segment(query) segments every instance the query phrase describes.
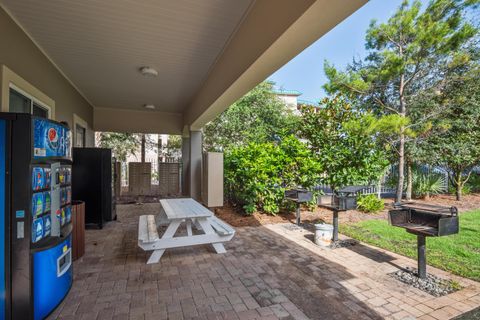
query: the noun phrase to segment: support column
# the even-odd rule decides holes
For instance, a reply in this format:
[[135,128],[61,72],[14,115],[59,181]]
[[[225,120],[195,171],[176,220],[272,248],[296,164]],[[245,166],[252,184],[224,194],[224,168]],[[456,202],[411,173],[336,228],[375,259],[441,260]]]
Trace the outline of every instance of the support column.
[[418,275],[420,279],[424,279],[427,277],[426,270],[426,237],[423,235],[417,235],[417,252],[418,258],[417,256],[418,262]]
[[333,210],[333,236],[332,240],[333,242],[337,242],[338,240],[338,212],[337,210]]
[[202,172],[202,131],[190,131],[190,150],[189,173],[189,196],[198,201],[201,201]]
[[185,196],[189,196],[190,194],[190,187],[189,183],[190,179],[189,176],[190,170],[189,172],[190,160],[190,138],[187,134],[182,137],[182,176],[181,184],[182,182],[182,195]]

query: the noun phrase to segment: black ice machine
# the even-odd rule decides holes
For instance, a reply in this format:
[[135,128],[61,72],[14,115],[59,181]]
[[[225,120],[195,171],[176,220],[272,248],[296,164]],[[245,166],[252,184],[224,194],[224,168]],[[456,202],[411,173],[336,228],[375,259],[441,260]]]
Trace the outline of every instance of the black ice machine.
[[103,227],[104,222],[109,221],[116,220],[115,199],[113,181],[113,166],[114,166],[111,149],[105,148],[73,148],[73,164],[72,177],[73,185],[72,194],[74,200],[81,200],[85,202],[85,221],[86,225],[96,225],[99,229]]

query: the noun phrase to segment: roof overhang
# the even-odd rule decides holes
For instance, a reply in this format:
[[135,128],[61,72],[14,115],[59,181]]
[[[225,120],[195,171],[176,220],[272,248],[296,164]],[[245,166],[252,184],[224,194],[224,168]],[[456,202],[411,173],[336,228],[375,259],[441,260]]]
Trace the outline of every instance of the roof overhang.
[[[100,131],[115,131],[169,133],[181,133],[185,125],[196,131],[213,119],[235,101],[367,2],[363,0],[330,1],[326,0],[243,0],[227,1],[205,0],[185,0],[173,1],[165,0],[119,1],[105,2],[87,1],[67,2],[59,0],[41,1],[19,0],[0,0],[2,6],[56,66],[94,106],[94,129]],[[144,77],[137,70],[144,65],[154,66],[159,72],[158,77]],[[153,111],[147,111],[142,106],[152,102],[157,108]]]

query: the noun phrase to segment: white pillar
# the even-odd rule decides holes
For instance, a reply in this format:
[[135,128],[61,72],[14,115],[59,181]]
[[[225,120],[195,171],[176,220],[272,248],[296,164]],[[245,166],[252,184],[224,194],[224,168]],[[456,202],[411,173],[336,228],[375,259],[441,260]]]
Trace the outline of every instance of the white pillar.
[[190,131],[190,150],[189,173],[189,192],[190,197],[198,201],[201,201],[202,172],[202,131]]

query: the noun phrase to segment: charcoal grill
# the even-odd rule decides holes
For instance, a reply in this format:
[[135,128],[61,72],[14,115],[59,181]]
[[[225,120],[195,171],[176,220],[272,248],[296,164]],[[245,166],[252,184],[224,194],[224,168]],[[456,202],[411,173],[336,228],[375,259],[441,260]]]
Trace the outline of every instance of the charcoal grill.
[[431,205],[427,205],[414,203],[395,203],[393,209],[389,211],[389,223],[393,226],[404,228],[408,232],[417,236],[418,276],[423,279],[426,278],[426,237],[434,237],[451,235],[459,233],[459,226],[458,211],[456,207],[447,207]]
[[300,208],[302,203],[306,203],[312,201],[313,196],[312,192],[305,189],[291,189],[289,190],[285,190],[285,191],[284,195],[286,200],[292,201],[296,203],[296,221],[297,225],[300,225]]
[[357,199],[358,193],[366,189],[370,188],[370,186],[351,185],[353,186],[348,186],[341,189],[333,193],[333,205],[343,210],[351,210],[357,208]]
[[327,209],[333,212],[333,217],[332,221],[333,225],[333,232],[332,241],[337,243],[338,239],[339,219],[338,215],[339,213],[340,212],[346,212],[346,209],[340,208],[338,206],[331,204],[318,204],[318,206],[322,208]]

